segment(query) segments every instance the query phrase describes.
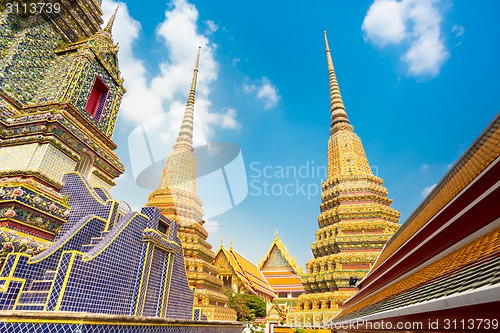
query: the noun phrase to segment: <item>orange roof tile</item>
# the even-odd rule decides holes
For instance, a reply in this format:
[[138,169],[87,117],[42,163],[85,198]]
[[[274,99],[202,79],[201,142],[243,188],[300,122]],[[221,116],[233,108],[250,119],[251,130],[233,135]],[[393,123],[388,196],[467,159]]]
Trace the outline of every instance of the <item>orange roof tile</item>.
[[231,246],[228,252],[222,245],[218,250],[217,255],[222,252],[228,260],[233,270],[248,290],[249,290],[256,294],[259,292],[269,296],[274,299],[276,296],[273,290],[262,273],[255,264],[254,264],[237,252]]

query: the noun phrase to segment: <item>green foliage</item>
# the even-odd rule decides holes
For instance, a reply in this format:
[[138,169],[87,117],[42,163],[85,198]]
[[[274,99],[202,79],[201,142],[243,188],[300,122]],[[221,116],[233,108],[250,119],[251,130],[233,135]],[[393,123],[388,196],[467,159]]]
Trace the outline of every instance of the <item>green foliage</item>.
[[259,317],[261,318],[266,316],[266,303],[261,299],[257,296],[249,294],[238,294],[226,289],[225,292],[229,299],[229,305],[237,312],[237,321],[253,321]]
[[307,332],[306,330],[301,328],[298,328],[294,330],[294,333],[307,333]]

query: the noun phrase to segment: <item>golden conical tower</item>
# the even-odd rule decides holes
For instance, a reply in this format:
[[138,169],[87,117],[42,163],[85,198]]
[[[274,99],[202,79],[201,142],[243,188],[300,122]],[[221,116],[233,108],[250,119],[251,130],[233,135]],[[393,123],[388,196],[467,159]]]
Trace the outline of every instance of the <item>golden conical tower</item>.
[[212,264],[215,256],[211,245],[206,241],[208,234],[204,227],[202,203],[197,194],[197,169],[193,146],[193,131],[194,109],[196,87],[200,50],[199,48],[190,91],[179,135],[171,153],[167,158],[158,188],[149,195],[147,206],[157,206],[164,216],[179,223],[179,236],[182,242],[189,285],[195,292],[194,309],[201,309],[203,314],[210,320],[236,320],[236,314],[234,310],[228,307],[228,298],[221,292],[223,284],[218,277],[219,270]]
[[356,288],[350,286],[349,281],[351,277],[363,278],[367,273],[385,244],[398,228],[399,212],[390,207],[392,200],[387,198],[387,190],[383,185],[383,180],[373,174],[365,154],[360,138],[355,134],[347,116],[336,77],[325,31],[326,51],[330,85],[330,107],[331,115],[330,136],[328,144],[328,178],[322,185],[322,202],[318,219],[319,230],[315,233],[316,239],[311,248],[315,258],[306,263],[306,274],[301,277],[306,292],[297,299],[297,311],[290,313],[290,325],[321,327],[332,317],[341,310],[341,304],[356,292]]

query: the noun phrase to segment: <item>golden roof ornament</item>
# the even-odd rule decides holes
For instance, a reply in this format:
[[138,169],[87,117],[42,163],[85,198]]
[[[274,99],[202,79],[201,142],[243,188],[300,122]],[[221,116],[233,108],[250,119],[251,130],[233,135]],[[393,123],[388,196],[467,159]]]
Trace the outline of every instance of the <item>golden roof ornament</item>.
[[117,6],[109,20],[106,26],[103,30],[109,33],[110,34],[112,34],[112,30],[116,17],[117,11],[118,13],[119,6]]
[[[346,124],[350,125],[347,115],[345,111],[345,107],[342,99],[338,82],[336,76],[327,37],[326,31],[324,31],[324,35],[326,48],[326,52],[328,67],[329,78],[330,98],[331,125],[331,135],[338,130],[338,127],[344,128],[345,126],[334,126],[340,124]],[[353,127],[349,126],[352,131]]]

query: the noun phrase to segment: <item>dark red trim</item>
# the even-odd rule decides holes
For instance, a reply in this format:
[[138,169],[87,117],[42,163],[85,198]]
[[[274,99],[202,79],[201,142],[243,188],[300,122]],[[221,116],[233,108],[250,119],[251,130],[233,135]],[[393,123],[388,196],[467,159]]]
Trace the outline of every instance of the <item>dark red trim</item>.
[[5,221],[0,221],[0,227],[7,227],[10,229],[15,230],[34,236],[44,239],[48,241],[53,241],[53,240],[55,236],[52,234],[20,224],[10,220],[3,220]]

